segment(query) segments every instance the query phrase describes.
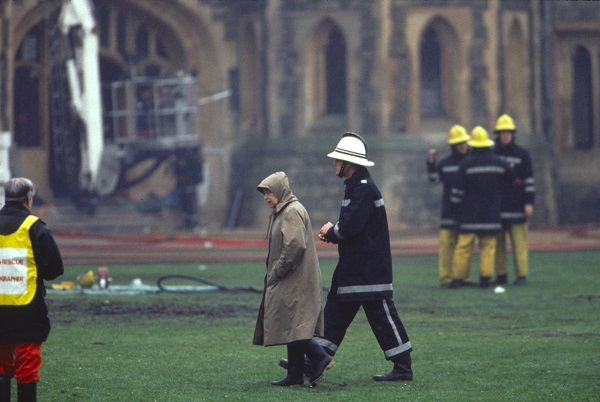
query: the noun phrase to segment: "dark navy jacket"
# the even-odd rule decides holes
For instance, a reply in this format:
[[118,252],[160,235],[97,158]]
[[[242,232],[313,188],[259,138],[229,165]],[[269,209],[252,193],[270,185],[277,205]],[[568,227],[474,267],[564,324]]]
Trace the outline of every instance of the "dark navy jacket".
[[[58,247],[43,221],[39,219],[29,228],[29,234],[31,241],[35,260],[38,271],[37,289],[33,299],[28,305],[20,306],[12,306],[0,305],[0,341],[9,341],[41,343],[46,340],[50,331],[50,321],[48,315],[48,311],[45,301],[45,291],[44,280],[52,280],[63,274],[64,270],[62,259]],[[7,235],[15,232],[30,213],[28,209],[17,203],[8,203],[0,211],[0,235]]]
[[445,229],[457,229],[458,224],[456,216],[454,216],[454,209],[450,199],[451,189],[455,186],[458,176],[458,168],[460,163],[467,155],[456,152],[453,150],[452,154],[441,159],[437,164],[427,161],[428,180],[432,183],[443,183],[443,189],[440,228]]
[[498,156],[510,165],[515,175],[515,179],[513,183],[507,186],[503,193],[501,208],[501,218],[503,223],[524,223],[527,219],[524,212],[524,204],[534,204],[535,198],[535,183],[533,175],[533,169],[530,155],[527,150],[515,144],[513,136],[513,141],[509,144],[502,147],[497,140],[494,151]]
[[381,193],[369,174],[366,168],[360,168],[353,176],[345,181],[345,193],[338,221],[326,234],[327,241],[338,244],[339,260],[333,276],[329,297],[335,297],[342,301],[359,301],[389,299],[393,297],[392,278],[392,265],[389,234],[386,211]]
[[451,200],[457,207],[457,214],[459,221],[459,233],[474,233],[478,235],[496,235],[502,228],[500,217],[500,209],[502,193],[508,185],[512,183],[514,177],[510,166],[493,153],[490,148],[473,148],[469,156],[460,163],[457,184],[452,190]]

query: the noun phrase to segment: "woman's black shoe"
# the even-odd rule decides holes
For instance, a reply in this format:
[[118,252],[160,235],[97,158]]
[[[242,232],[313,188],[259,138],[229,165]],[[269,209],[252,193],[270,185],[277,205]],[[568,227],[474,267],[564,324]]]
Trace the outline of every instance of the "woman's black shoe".
[[271,385],[278,386],[292,386],[303,385],[304,381],[302,377],[298,379],[294,378],[288,376],[281,380],[277,381],[273,381],[272,380]]

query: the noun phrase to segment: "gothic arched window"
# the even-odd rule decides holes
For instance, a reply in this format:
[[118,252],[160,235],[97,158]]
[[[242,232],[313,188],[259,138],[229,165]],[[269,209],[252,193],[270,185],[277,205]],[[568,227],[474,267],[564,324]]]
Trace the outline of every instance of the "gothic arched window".
[[44,68],[44,53],[43,49],[45,38],[45,33],[42,22],[31,29],[20,44],[16,54],[14,80],[13,79],[14,91],[13,115],[15,143],[21,147],[38,147],[42,145],[42,115],[40,111],[42,96],[42,80]]
[[342,33],[337,27],[333,27],[330,31],[324,48],[325,58],[325,64],[326,114],[346,114],[346,100],[347,96],[346,85],[346,47]]
[[590,53],[583,46],[578,46],[573,57],[573,97],[572,101],[573,109],[574,147],[581,149],[590,149],[593,145],[593,109],[592,86],[591,60]]
[[424,33],[420,45],[420,81],[421,93],[420,100],[421,114],[424,116],[438,116],[443,114],[442,101],[441,53],[441,49],[438,34],[433,28],[429,27]]

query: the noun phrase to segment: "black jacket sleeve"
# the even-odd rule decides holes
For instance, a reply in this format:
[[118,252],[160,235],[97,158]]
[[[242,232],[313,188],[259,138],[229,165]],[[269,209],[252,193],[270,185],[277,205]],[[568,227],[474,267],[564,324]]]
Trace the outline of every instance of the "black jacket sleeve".
[[30,237],[32,241],[32,246],[34,250],[35,259],[39,274],[44,280],[53,280],[60,276],[64,273],[64,268],[62,258],[58,246],[50,232],[43,221],[39,220],[34,223],[30,229]]

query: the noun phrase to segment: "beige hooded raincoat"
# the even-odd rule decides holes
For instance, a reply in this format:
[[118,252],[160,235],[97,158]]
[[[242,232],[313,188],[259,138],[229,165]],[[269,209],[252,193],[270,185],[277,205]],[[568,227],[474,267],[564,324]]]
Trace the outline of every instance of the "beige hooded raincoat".
[[266,265],[265,285],[254,334],[253,344],[266,346],[285,344],[296,341],[310,339],[315,335],[323,336],[323,313],[321,272],[317,256],[311,223],[307,211],[291,191],[286,174],[281,171],[269,176],[256,187],[262,193],[266,188],[273,193],[279,201],[273,210],[270,218],[268,231],[269,247]]

